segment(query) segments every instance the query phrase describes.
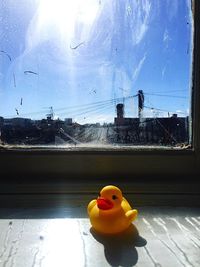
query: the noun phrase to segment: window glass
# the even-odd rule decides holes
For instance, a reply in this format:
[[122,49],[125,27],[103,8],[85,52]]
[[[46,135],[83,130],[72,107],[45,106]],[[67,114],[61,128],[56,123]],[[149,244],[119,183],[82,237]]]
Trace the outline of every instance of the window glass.
[[189,145],[190,135],[190,100],[193,24],[190,0],[118,0],[1,0],[0,7],[0,143],[8,145],[58,145],[66,147],[83,146],[137,146],[141,145],[156,146],[171,146],[181,147]]

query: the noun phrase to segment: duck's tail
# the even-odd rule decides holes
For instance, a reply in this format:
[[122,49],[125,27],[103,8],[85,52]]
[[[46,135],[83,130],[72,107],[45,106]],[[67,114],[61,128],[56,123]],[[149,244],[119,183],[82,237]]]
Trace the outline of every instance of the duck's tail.
[[135,209],[131,210],[130,210],[126,212],[126,216],[131,222],[135,220],[138,214],[138,211]]

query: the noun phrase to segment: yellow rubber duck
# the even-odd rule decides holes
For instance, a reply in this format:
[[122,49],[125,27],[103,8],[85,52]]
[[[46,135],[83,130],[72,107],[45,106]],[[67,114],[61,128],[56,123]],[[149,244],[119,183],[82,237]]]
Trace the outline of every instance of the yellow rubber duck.
[[103,188],[100,192],[100,194],[98,198],[90,202],[87,209],[91,224],[94,229],[98,232],[108,234],[112,234],[119,233],[125,230],[130,226],[132,222],[137,216],[138,212],[136,209],[132,209],[128,202],[122,195],[121,190],[117,187],[113,185],[108,185]]

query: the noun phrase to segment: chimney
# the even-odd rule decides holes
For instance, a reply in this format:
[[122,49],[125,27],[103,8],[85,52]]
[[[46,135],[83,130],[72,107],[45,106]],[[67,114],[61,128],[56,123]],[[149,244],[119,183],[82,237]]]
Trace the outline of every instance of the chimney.
[[117,104],[116,109],[117,107],[117,118],[120,119],[124,118],[124,104]]

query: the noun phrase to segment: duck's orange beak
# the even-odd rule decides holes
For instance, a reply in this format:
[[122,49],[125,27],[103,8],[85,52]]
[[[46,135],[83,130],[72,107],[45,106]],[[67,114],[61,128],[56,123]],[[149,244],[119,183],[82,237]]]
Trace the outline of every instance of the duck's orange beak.
[[113,203],[108,199],[101,197],[100,196],[97,200],[97,205],[99,209],[104,210],[108,210],[112,208],[113,207]]

